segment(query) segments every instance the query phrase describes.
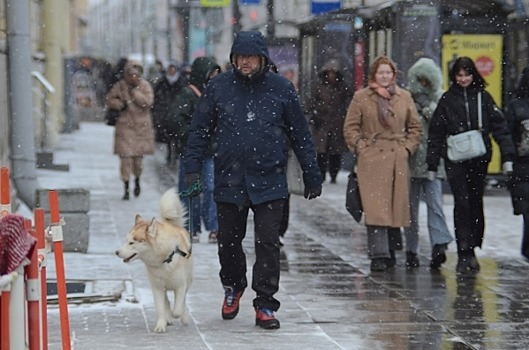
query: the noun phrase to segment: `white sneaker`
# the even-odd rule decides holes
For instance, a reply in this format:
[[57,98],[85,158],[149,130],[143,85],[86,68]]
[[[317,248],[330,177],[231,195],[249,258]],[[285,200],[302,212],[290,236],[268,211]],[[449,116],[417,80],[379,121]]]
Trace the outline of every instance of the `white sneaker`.
[[199,233],[195,232],[192,236],[192,243],[198,243],[200,242],[200,238]]

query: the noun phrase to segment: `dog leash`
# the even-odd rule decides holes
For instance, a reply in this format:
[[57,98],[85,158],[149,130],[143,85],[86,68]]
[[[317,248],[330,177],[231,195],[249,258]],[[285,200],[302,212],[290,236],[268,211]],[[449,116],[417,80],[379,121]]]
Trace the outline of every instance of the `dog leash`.
[[181,192],[179,196],[188,198],[188,228],[190,243],[189,256],[192,252],[192,221],[193,216],[192,214],[193,210],[192,199],[197,196],[202,192],[202,186],[200,181],[197,181],[187,189]]

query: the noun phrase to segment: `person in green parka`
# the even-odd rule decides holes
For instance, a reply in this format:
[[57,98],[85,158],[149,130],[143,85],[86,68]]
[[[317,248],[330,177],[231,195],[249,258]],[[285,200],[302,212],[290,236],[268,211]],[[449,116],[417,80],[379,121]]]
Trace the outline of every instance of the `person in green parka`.
[[[185,170],[182,159],[187,143],[188,135],[193,113],[204,88],[209,80],[220,73],[220,67],[212,57],[199,57],[192,63],[189,85],[185,86],[175,97],[169,109],[169,124],[170,130],[175,139],[175,152],[180,157],[179,168],[179,178],[178,183],[179,191],[182,192],[186,190],[185,179]],[[192,199],[191,223],[193,242],[199,242],[199,235],[201,231],[201,218],[203,219],[205,228],[209,233],[209,243],[217,243],[218,226],[216,205],[213,199],[214,177],[214,168],[212,147],[210,147],[210,151],[204,161],[202,167],[201,174],[201,178],[203,186],[203,192],[200,197],[196,197]],[[184,205],[188,206],[188,200],[183,198]]]

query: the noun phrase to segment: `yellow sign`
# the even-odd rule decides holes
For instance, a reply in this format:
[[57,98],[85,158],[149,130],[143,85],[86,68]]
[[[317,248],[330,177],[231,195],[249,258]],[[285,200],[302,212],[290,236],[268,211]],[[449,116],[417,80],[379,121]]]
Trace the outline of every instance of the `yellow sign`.
[[[201,7],[225,7],[229,5],[230,4],[230,0],[200,0],[200,3]],[[233,1],[237,1],[239,0],[235,0]]]
[[[464,56],[470,57],[475,63],[478,70],[488,84],[486,89],[492,96],[498,106],[502,105],[503,77],[502,66],[503,38],[501,34],[458,34],[454,35],[443,35],[442,40],[442,55],[441,59],[442,63],[445,91],[449,87],[449,71],[453,63],[457,57]],[[493,153],[491,162],[488,171],[490,173],[501,173],[500,154],[497,144],[493,141]]]

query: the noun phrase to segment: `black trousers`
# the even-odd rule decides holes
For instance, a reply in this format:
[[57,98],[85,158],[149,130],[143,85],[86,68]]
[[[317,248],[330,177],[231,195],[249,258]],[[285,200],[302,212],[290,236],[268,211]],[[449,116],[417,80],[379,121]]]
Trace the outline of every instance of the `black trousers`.
[[285,203],[283,209],[282,217],[280,225],[279,235],[283,238],[288,228],[289,221],[290,203],[290,193],[286,201],[285,199]]
[[252,288],[256,293],[256,297],[253,301],[253,306],[267,308],[275,311],[279,309],[281,303],[273,297],[278,290],[280,274],[280,257],[279,234],[281,220],[286,199],[282,199],[256,205],[241,206],[229,203],[217,202],[217,211],[219,227],[218,244],[218,252],[221,268],[219,275],[223,286],[231,287],[237,290],[245,289],[248,285],[246,275],[246,256],[242,246],[242,242],[246,235],[247,220],[250,208],[254,213],[254,243],[256,259],[253,267]]
[[522,239],[521,252],[524,257],[528,259],[529,259],[529,213],[524,213],[523,216],[524,223],[523,226],[523,235]]
[[485,186],[485,179],[487,174],[488,162],[481,162],[472,160],[460,163],[454,163],[446,160],[445,166],[448,180],[454,199],[454,224],[458,253],[471,250],[482,245],[485,224],[484,220],[483,203],[483,198]]
[[320,169],[323,179],[325,179],[327,170],[332,178],[330,179],[335,179],[340,169],[341,165],[342,153],[332,153],[326,152],[328,153],[319,153],[317,156],[318,165]]

